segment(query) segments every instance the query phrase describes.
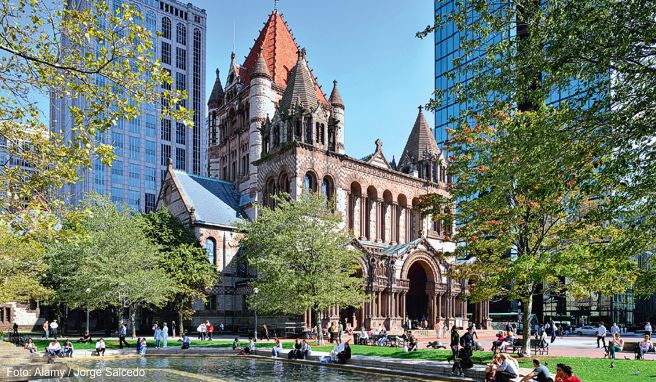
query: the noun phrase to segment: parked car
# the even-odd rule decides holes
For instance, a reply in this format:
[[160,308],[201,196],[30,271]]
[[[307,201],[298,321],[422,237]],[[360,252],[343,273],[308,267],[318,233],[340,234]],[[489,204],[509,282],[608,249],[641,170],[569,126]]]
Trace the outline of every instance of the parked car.
[[596,335],[598,327],[587,325],[589,326],[583,326],[579,327],[574,330],[575,333],[580,336],[585,335]]

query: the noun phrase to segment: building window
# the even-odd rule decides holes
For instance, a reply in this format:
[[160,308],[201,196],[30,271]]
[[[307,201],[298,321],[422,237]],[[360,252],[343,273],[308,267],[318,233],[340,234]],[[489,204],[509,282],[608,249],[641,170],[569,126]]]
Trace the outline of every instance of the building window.
[[116,204],[120,204],[124,203],[124,191],[122,188],[116,187],[112,187],[111,190],[111,198],[112,202]]
[[145,161],[150,164],[155,164],[156,162],[156,143],[152,141],[146,141],[145,146]]
[[149,193],[145,193],[145,212],[149,212],[154,211],[156,206],[155,203],[155,194]]
[[171,46],[170,44],[166,42],[162,42],[162,46],[160,59],[162,63],[170,65],[171,63]]
[[139,211],[140,209],[140,192],[138,191],[134,191],[130,190],[129,192],[128,190],[128,207],[135,210]]
[[315,192],[317,192],[317,187],[316,178],[312,172],[307,172],[304,179],[304,184],[305,190]]
[[328,201],[332,200],[334,196],[334,188],[332,180],[330,177],[327,176],[323,178],[322,187],[322,194],[326,199]]
[[130,164],[129,171],[129,185],[132,187],[139,187],[140,185],[140,166],[136,164]]
[[176,75],[176,89],[181,91],[186,90],[186,77],[184,73],[181,73],[177,72]]
[[186,51],[185,49],[180,47],[176,47],[176,67],[180,69],[185,70],[186,68]]
[[185,150],[186,149],[177,147],[176,150],[176,158],[175,162],[176,164],[175,168],[181,170],[186,170],[186,164],[185,159],[186,161],[186,155]]
[[156,135],[156,115],[146,114],[145,126],[146,132],[146,136],[153,137],[157,136]]
[[145,170],[145,185],[146,189],[150,190],[154,190],[156,189],[155,185],[156,181],[156,169],[154,168],[146,167]]
[[207,256],[208,260],[211,264],[215,264],[216,256],[216,243],[215,239],[211,238],[207,238],[205,242],[205,249]]
[[123,162],[119,160],[115,160],[112,164],[112,168],[111,172],[112,176],[112,184],[122,184],[123,182]]
[[155,14],[153,11],[149,11],[146,13],[145,22],[145,26],[146,28],[152,35],[154,38],[156,35],[156,23]]
[[167,119],[162,119],[161,122],[161,139],[165,141],[171,141],[171,121]]
[[166,144],[161,144],[161,165],[166,166],[168,163],[168,161],[171,157],[171,146]]
[[176,143],[184,145],[186,142],[186,128],[183,123],[177,122],[176,125]]
[[[193,45],[193,87],[192,108],[194,111],[194,125],[201,127],[201,117],[202,111],[201,102],[201,54],[202,36],[199,28],[194,28]],[[197,128],[192,130],[192,172],[198,174],[201,170],[201,128]]]
[[186,27],[183,23],[178,23],[176,26],[176,41],[177,43],[182,45],[186,45]]
[[114,149],[114,152],[117,157],[122,157],[123,155],[123,150],[124,146],[123,141],[123,135],[120,133],[116,132],[112,132],[112,145]]
[[171,30],[172,26],[171,23],[171,19],[167,17],[163,17],[162,20],[162,37],[170,40],[171,38]]
[[140,133],[140,118],[138,117],[129,121],[129,128],[130,132],[135,133]]
[[129,153],[130,159],[139,160],[140,158],[140,141],[139,137],[129,137]]

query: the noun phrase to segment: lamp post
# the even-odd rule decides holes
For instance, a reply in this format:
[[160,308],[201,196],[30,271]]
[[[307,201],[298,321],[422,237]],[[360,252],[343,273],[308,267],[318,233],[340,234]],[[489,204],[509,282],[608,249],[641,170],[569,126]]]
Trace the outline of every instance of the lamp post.
[[254,313],[254,341],[256,342],[258,341],[257,332],[258,325],[257,320],[257,298],[259,291],[259,289],[258,288],[254,288],[253,291],[255,296]]
[[88,301],[90,292],[91,292],[90,288],[87,288],[85,291],[87,296],[86,323],[86,332],[89,333],[90,333],[89,316],[89,303]]

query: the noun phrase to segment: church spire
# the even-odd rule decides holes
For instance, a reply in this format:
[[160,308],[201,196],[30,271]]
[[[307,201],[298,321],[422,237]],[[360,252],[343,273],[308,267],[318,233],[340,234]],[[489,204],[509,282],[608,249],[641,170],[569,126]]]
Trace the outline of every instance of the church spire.
[[255,65],[251,74],[251,79],[259,77],[263,77],[267,78],[271,81],[271,75],[268,69],[267,64],[262,54],[262,46],[260,49],[257,60],[256,59]]
[[344,104],[343,102],[340,94],[337,87],[337,82],[335,79],[333,82],[333,87],[329,100],[332,106],[344,108]]
[[398,164],[398,168],[402,171],[407,168],[415,167],[421,161],[428,159],[433,155],[439,155],[440,151],[434,136],[425,118],[422,110],[422,106],[418,106],[419,111],[415,123],[406,143],[405,147]]
[[292,69],[289,75],[286,88],[284,92],[279,105],[282,112],[287,112],[294,103],[309,109],[316,107],[319,102],[314,87],[314,82],[305,58],[305,49],[303,48],[298,50],[297,55],[297,60],[296,64]]
[[208,101],[208,108],[214,108],[218,107],[224,98],[224,90],[220,78],[220,73],[218,67],[216,70],[216,77],[215,82]]

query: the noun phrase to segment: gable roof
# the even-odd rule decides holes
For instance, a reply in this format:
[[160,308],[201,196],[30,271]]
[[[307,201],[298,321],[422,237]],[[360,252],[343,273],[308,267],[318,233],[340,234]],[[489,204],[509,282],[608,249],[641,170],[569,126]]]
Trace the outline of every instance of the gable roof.
[[408,162],[413,163],[426,159],[427,154],[439,155],[440,151],[432,131],[427,122],[422,111],[422,107],[419,105],[419,112],[412,130],[409,136],[399,162],[399,166],[404,166],[408,164]]
[[187,206],[194,209],[194,215],[196,223],[234,227],[234,223],[240,218],[246,216],[239,206],[240,196],[233,183],[220,180],[194,175],[178,170],[171,170],[171,174],[175,177],[176,184],[181,188],[179,191],[184,194],[186,202],[191,205]]
[[376,147],[375,152],[361,159],[363,161],[374,166],[386,169],[392,169],[392,168],[382,152],[382,142],[379,138],[375,141]]
[[[244,62],[242,66],[243,70],[240,74],[244,83],[249,84],[260,50],[266,63],[273,82],[282,87],[287,87],[289,74],[297,61],[297,55],[299,48],[285,21],[280,13],[274,11],[270,15]],[[313,74],[311,77],[317,99],[327,105],[329,103],[319,86],[316,79]]]

